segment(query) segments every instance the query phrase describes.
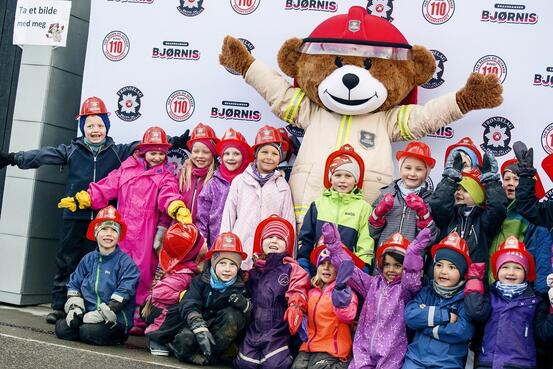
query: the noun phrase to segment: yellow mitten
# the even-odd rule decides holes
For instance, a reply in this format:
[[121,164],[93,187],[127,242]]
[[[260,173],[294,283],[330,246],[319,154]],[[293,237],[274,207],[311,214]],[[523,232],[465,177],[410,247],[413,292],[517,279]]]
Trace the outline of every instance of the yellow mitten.
[[192,224],[192,217],[191,213],[189,209],[185,207],[182,207],[178,209],[176,216],[176,220],[180,223],[184,225],[185,224]]
[[167,214],[173,219],[176,219],[176,214],[180,207],[185,207],[185,206],[184,202],[180,200],[173,200],[169,205],[167,210]]
[[59,202],[57,206],[59,207],[57,208],[65,208],[72,212],[75,212],[77,208],[76,202],[74,197],[63,197]]
[[76,201],[79,205],[79,209],[89,209],[91,206],[91,199],[89,193],[86,191],[79,191],[75,196]]

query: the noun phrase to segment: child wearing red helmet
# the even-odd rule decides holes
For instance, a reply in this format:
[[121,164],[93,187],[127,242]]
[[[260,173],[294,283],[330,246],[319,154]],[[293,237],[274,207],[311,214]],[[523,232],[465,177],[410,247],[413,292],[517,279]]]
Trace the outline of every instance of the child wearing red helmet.
[[428,200],[434,221],[440,230],[439,238],[443,238],[453,231],[458,232],[468,245],[470,258],[475,262],[486,262],[488,258],[488,249],[492,239],[498,233],[507,214],[507,198],[501,186],[498,164],[492,152],[488,150],[484,155],[483,163],[480,169],[464,170],[464,164],[461,155],[457,153],[449,158],[445,167],[442,179]]
[[186,144],[191,153],[190,157],[184,163],[179,176],[179,188],[183,197],[184,203],[192,215],[192,221],[195,222],[197,214],[198,197],[202,190],[203,186],[209,182],[213,175],[217,167],[217,155],[216,146],[219,140],[216,136],[215,131],[208,124],[199,123],[193,128],[191,136]]
[[173,218],[184,220],[182,203],[176,178],[167,162],[166,153],[171,146],[163,129],[159,127],[149,127],[145,133],[141,142],[137,147],[136,153],[123,162],[119,168],[109,173],[106,178],[90,184],[87,191],[81,191],[72,196],[61,199],[58,207],[72,210],[89,208],[96,209],[104,207],[112,200],[118,199],[118,209],[126,220],[128,229],[127,238],[120,243],[120,248],[131,256],[142,272],[136,293],[136,309],[133,329],[130,334],[142,334],[145,324],[140,317],[138,307],[146,300],[158,263],[158,258],[155,248],[159,247],[164,232],[171,222],[167,215],[161,216],[166,212]]
[[169,350],[166,344],[171,342],[182,326],[178,305],[182,291],[187,290],[194,276],[199,273],[197,258],[206,242],[194,224],[183,225],[179,223],[175,223],[168,229],[163,238],[163,243],[159,255],[159,261],[162,271],[154,280],[151,291],[141,312],[144,321],[149,325],[144,331],[149,341],[149,347],[151,354],[158,356],[169,356]]
[[372,209],[364,199],[362,190],[363,182],[364,164],[361,158],[350,145],[346,144],[329,155],[326,161],[325,170],[326,175],[324,181],[325,189],[320,197],[312,203],[304,217],[299,234],[298,261],[306,271],[310,271],[311,267],[309,261],[310,254],[322,233],[321,229],[324,223],[330,221],[338,225],[342,241],[346,246],[368,265],[372,264],[374,248],[374,243],[369,232],[368,220]]
[[482,166],[483,162],[482,156],[476,145],[470,137],[462,137],[458,142],[447,147],[445,153],[445,161],[444,165],[447,164],[448,160],[453,160],[456,154],[460,154],[463,163],[463,167],[462,171],[465,171],[469,172],[474,169],[478,169]]
[[423,263],[422,252],[431,240],[431,231],[427,228],[423,229],[418,235],[416,239],[410,242],[399,233],[393,235],[378,249],[376,257],[378,273],[374,276],[365,273],[358,267],[354,268],[352,258],[343,249],[339,232],[336,226],[328,223],[323,226],[324,243],[330,252],[332,263],[344,280],[348,280],[347,285],[354,289],[364,300],[353,342],[353,358],[349,368],[354,369],[369,367],[397,369],[401,368],[407,347],[407,332],[403,318],[406,305],[421,288],[421,279]]
[[118,247],[118,242],[125,239],[127,228],[120,215],[112,205],[99,211],[95,219],[90,223],[86,234],[87,238],[97,242],[97,250],[91,252],[84,256],[71,276],[68,284],[67,301],[65,305],[66,319],[60,319],[56,322],[55,333],[58,338],[69,340],[80,340],[91,345],[114,345],[125,342],[132,324],[132,316],[134,309],[134,295],[140,272],[131,258]]
[[403,368],[407,369],[416,368],[464,368],[468,350],[469,342],[474,332],[474,327],[465,310],[463,289],[465,284],[465,275],[471,264],[466,241],[454,231],[432,247],[433,269],[434,280],[420,291],[405,307],[405,322],[409,328],[416,332],[413,341],[408,347]]
[[430,227],[433,233],[437,233],[427,202],[431,192],[426,187],[426,180],[435,164],[435,159],[432,158],[430,148],[427,144],[417,141],[412,141],[407,144],[406,149],[396,152],[399,170],[399,178],[380,190],[380,194],[373,204],[374,209],[369,219],[370,233],[377,245],[388,239],[393,233],[400,233],[408,239],[412,240],[423,228]]
[[180,332],[176,335],[171,346],[176,356],[179,360],[201,365],[217,363],[249,321],[252,308],[240,266],[246,255],[242,250],[241,242],[237,235],[230,232],[220,233],[206,256],[210,261],[209,266],[199,275],[194,278],[179,305],[180,314],[182,321]]
[[255,143],[252,148],[255,154],[255,159],[246,169],[243,173],[239,175],[232,181],[225,204],[221,224],[221,231],[231,231],[239,236],[242,241],[244,251],[249,255],[242,266],[246,270],[252,267],[252,259],[254,231],[257,225],[264,219],[272,214],[276,214],[284,218],[295,226],[295,220],[290,187],[283,177],[277,166],[283,159],[288,147],[287,143],[276,128],[267,125],[260,128],[256,134]]
[[253,251],[257,259],[254,266],[249,273],[248,287],[252,295],[251,302],[253,306],[252,321],[246,329],[246,334],[239,348],[239,353],[233,364],[235,368],[247,369],[270,368],[288,369],[292,364],[290,353],[291,336],[296,334],[302,322],[307,305],[307,293],[309,285],[309,276],[292,257],[295,246],[295,235],[293,225],[285,219],[276,215],[272,215],[258,224],[255,232],[254,247]]
[[[299,353],[294,362],[292,369],[314,369],[319,367],[316,363],[325,362],[329,368],[338,369],[347,369],[351,359],[353,322],[356,316],[358,301],[358,297],[347,284],[351,276],[351,270],[354,266],[353,261],[349,267],[342,267],[338,272],[331,262],[330,252],[326,246],[322,243],[311,252],[311,263],[317,267],[317,272],[311,280],[311,288],[308,293],[307,310],[307,318],[304,318],[300,332],[304,331],[300,337],[305,342],[301,345]],[[347,247],[342,246],[345,252],[356,261],[358,267],[364,268],[364,262],[353,254]]]
[[553,315],[548,312],[549,304],[536,295],[530,283],[536,279],[536,268],[533,256],[528,251],[523,243],[513,236],[509,236],[492,257],[491,268],[497,280],[488,293],[484,293],[483,276],[484,265],[474,266],[479,269],[465,287],[465,305],[470,318],[485,325],[482,350],[475,368],[501,368],[512,367],[537,368],[547,367],[552,363],[537,363],[536,356],[536,338],[545,342],[553,337]]
[[235,177],[243,172],[253,159],[251,149],[243,135],[231,127],[224,134],[220,142],[216,143],[216,151],[221,160],[221,164],[215,171],[211,180],[205,184],[198,197],[197,204],[197,208],[196,223],[200,231],[205,238],[209,247],[213,246],[216,236],[219,234],[224,206],[226,201],[230,186]]

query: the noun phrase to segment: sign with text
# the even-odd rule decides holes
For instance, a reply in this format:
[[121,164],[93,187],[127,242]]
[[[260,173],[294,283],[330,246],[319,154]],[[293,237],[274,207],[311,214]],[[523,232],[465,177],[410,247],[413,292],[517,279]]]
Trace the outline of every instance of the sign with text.
[[43,0],[18,0],[15,17],[13,40],[13,44],[20,45],[47,45],[52,46],[65,47],[66,43],[71,6],[71,1]]

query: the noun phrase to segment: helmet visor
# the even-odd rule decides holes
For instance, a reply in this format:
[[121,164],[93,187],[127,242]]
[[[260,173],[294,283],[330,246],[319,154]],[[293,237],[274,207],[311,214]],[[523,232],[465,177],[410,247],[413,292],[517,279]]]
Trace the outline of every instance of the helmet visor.
[[330,55],[350,56],[369,57],[373,57],[392,60],[411,60],[411,50],[407,48],[384,46],[365,45],[361,44],[341,43],[315,42],[304,42],[299,51],[304,54],[321,55],[325,54]]

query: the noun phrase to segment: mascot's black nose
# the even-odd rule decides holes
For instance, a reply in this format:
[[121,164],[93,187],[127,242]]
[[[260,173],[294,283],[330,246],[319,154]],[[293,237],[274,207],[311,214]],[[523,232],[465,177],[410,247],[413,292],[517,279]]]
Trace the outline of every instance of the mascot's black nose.
[[359,79],[356,75],[351,73],[346,73],[342,78],[342,80],[345,86],[350,90],[356,87],[359,83]]

